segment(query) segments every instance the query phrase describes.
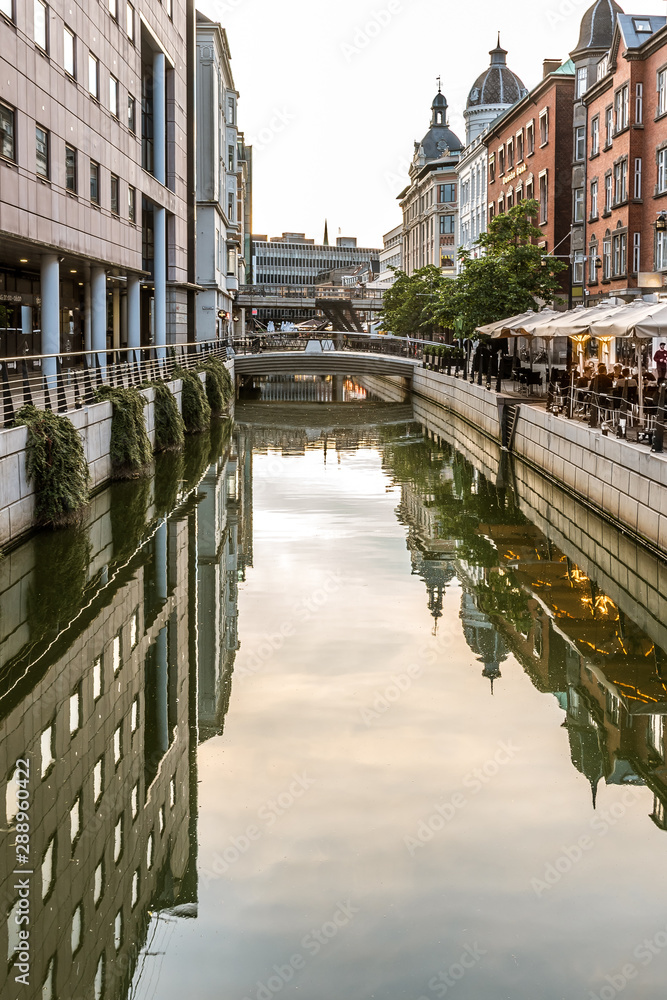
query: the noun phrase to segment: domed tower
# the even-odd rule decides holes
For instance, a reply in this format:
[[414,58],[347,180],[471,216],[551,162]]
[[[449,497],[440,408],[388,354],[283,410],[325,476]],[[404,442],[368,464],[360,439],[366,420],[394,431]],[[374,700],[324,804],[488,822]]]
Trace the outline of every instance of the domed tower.
[[470,91],[464,115],[466,123],[466,145],[470,144],[489,125],[504,111],[527,94],[527,90],[521,80],[507,65],[507,51],[502,48],[499,34],[497,45],[490,53],[491,59],[489,67],[478,77]]
[[452,153],[460,151],[463,147],[459,139],[448,126],[448,104],[446,98],[439,89],[438,93],[435,97],[431,106],[432,116],[429,130],[419,144],[415,144],[418,152],[426,161],[441,158],[447,150]]

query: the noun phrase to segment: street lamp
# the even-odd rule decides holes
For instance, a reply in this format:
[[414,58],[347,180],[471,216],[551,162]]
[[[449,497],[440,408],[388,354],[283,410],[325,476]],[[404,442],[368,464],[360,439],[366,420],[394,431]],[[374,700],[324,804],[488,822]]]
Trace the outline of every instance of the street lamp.
[[656,232],[667,232],[667,214],[663,211],[656,214],[658,214],[656,225]]

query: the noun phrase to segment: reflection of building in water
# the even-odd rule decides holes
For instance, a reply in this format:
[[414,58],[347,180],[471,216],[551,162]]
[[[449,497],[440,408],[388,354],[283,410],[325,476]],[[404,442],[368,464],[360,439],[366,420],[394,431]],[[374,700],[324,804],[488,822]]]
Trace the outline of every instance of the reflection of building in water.
[[[82,586],[86,599],[68,609],[39,564],[40,536],[7,555],[0,565],[1,678],[0,697],[0,800],[4,805],[7,843],[17,834],[16,760],[26,759],[30,767],[30,846],[29,863],[31,955],[30,984],[19,991],[28,1000],[61,1000],[74,997],[116,1000],[126,996],[141,946],[152,933],[150,913],[170,914],[170,918],[196,916],[197,678],[215,677],[221,693],[228,689],[236,639],[236,584],[238,544],[234,519],[238,506],[236,461],[218,460],[207,472],[199,492],[182,497],[166,520],[156,517],[148,482],[116,486],[94,498],[89,531],[68,535],[72,551],[83,541]],[[17,972],[17,878],[5,864],[0,885],[4,913],[0,925],[0,947],[8,957],[0,972],[0,994],[10,996]],[[207,620],[197,604],[197,584],[216,620]],[[53,635],[35,635],[46,615],[54,622]],[[213,723],[222,728],[221,703],[218,697]],[[182,467],[173,459],[176,492]],[[133,503],[141,509],[141,519],[133,522]],[[209,574],[217,555],[217,574]]]
[[254,393],[263,401],[338,403],[371,400],[375,398],[354,380],[342,375],[320,375],[270,375],[253,378]]
[[442,614],[446,586],[455,576],[454,562],[456,554],[456,541],[441,538],[440,521],[430,496],[423,495],[410,484],[403,484],[401,488],[401,502],[397,511],[400,522],[408,526],[407,546],[411,554],[412,573],[419,576],[426,584],[428,596],[428,608],[437,623]]
[[462,593],[460,614],[464,636],[469,647],[483,666],[482,675],[490,681],[492,694],[494,681],[501,677],[500,665],[507,657],[508,653],[507,646],[498,631],[487,616],[477,606],[473,592],[465,591]]

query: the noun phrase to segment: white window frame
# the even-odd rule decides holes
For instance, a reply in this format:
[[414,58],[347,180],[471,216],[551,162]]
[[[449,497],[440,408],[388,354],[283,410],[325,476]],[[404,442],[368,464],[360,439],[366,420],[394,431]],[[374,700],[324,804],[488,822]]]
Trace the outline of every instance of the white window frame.
[[641,232],[635,232],[633,235],[633,262],[632,271],[637,274],[641,268]]
[[591,218],[598,218],[598,180],[596,179],[591,181],[590,190],[590,214]]
[[635,158],[634,165],[634,199],[642,199],[642,158]]
[[88,67],[88,91],[90,95],[97,100],[99,97],[99,59],[91,52],[89,52]]
[[[72,79],[76,79],[76,36],[66,24],[63,28],[63,66],[66,72]],[[71,63],[68,57],[71,51]]]
[[600,120],[598,115],[592,120],[591,139],[591,156],[599,155]]
[[657,189],[658,193],[664,193],[667,189],[667,147],[666,147],[658,151],[657,158]]
[[635,90],[635,124],[643,124],[643,83],[637,83]]
[[587,67],[580,67],[577,72],[576,91],[576,100],[580,99],[586,93],[588,81],[588,71]]
[[661,115],[667,112],[667,69],[663,69],[657,73],[657,85],[658,101],[657,114]]
[[44,0],[34,0],[33,9],[33,15],[34,19],[33,26],[33,39],[36,45],[44,52],[48,53],[48,38],[49,16],[49,9]]

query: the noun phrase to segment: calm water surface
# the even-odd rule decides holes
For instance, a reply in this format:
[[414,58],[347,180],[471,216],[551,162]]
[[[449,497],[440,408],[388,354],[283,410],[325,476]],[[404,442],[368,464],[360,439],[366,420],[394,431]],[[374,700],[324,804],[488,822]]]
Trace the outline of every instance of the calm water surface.
[[[155,483],[125,484],[97,497],[87,531],[36,538],[0,562],[2,589],[1,753],[7,790],[4,896],[7,913],[15,906],[12,783],[16,758],[29,758],[33,793],[31,904],[35,941],[30,986],[18,986],[9,964],[2,997],[266,1000],[270,998],[420,1000],[452,995],[464,1000],[664,997],[667,962],[664,714],[667,710],[660,625],[648,603],[611,596],[573,554],[533,525],[507,475],[491,480],[402,406],[369,401],[351,385],[342,403],[241,402],[235,424],[191,445],[184,459],[161,460]],[[664,567],[643,554],[644,579],[664,580]],[[10,963],[16,946],[9,916],[5,938]]]

